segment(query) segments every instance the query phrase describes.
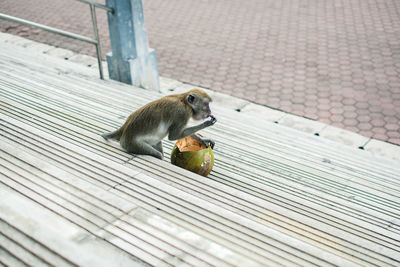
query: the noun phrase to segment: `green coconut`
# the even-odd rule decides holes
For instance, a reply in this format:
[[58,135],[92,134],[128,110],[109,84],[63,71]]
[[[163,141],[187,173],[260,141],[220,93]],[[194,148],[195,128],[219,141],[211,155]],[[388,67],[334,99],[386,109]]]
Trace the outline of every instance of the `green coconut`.
[[214,163],[214,156],[211,147],[207,147],[192,137],[187,137],[178,140],[172,150],[171,157],[171,162],[172,164],[203,176],[207,176],[211,171],[213,167]]

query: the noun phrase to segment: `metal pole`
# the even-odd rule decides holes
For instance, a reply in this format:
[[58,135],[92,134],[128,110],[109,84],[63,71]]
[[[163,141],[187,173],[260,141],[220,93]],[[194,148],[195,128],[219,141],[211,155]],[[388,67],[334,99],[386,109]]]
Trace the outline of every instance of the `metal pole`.
[[98,31],[97,20],[95,8],[96,7],[106,10],[112,14],[114,14],[114,9],[98,3],[94,2],[91,0],[77,0],[84,3],[89,4],[90,8],[93,27],[95,39],[93,39],[80,35],[58,29],[41,24],[26,20],[0,13],[0,19],[4,19],[10,21],[37,28],[50,32],[58,34],[93,44],[96,46],[96,51],[99,69],[100,79],[104,79],[103,69],[101,56],[102,56],[99,36]]
[[14,22],[33,27],[37,28],[54,33],[62,35],[68,37],[83,41],[93,44],[97,44],[97,41],[93,39],[80,35],[65,31],[61,30],[41,24],[22,19],[7,15],[6,14],[0,13],[0,19],[4,19],[9,21]]
[[112,79],[144,88],[158,91],[160,86],[156,54],[154,49],[149,48],[149,46],[143,13],[143,9],[142,0],[106,0],[106,5],[115,10],[114,14],[107,12],[112,53],[107,53],[107,59],[109,75],[110,79]]
[[91,0],[77,0],[77,1],[88,4],[93,5],[98,8],[100,8],[112,13],[112,14],[114,13],[114,9],[106,6],[102,4],[94,2]]
[[94,3],[89,3],[90,7],[92,21],[95,38],[97,43],[96,44],[96,51],[98,63],[100,78],[100,79],[104,79],[102,61],[101,57],[102,55],[101,50],[99,37],[97,24],[97,20],[96,16],[95,7],[93,4]]

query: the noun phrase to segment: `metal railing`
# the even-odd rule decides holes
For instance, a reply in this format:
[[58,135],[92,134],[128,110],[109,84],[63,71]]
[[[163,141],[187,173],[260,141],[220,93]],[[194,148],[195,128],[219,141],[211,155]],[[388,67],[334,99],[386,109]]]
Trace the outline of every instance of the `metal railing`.
[[101,4],[94,2],[90,0],[76,0],[83,3],[89,4],[90,8],[91,16],[93,27],[94,35],[94,39],[84,36],[66,31],[51,27],[41,24],[19,18],[0,13],[0,19],[4,19],[13,22],[41,29],[50,32],[71,38],[86,42],[95,45],[99,69],[100,79],[104,79],[102,62],[101,57],[102,56],[99,37],[97,24],[97,20],[95,8],[103,9],[109,12],[114,13],[113,9]]

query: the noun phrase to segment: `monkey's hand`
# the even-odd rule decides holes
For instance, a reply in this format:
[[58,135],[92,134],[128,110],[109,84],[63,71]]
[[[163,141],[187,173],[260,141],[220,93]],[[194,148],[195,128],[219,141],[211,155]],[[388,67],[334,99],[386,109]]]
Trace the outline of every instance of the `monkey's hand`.
[[210,120],[206,121],[205,122],[206,126],[210,126],[214,125],[217,121],[218,120],[214,117],[216,116],[210,115],[209,118],[210,116]]
[[215,145],[215,141],[214,141],[211,139],[207,139],[201,138],[203,137],[199,134],[194,134],[190,136],[206,146],[207,147],[211,147],[213,149]]
[[177,140],[191,135],[207,127],[211,126],[215,124],[217,120],[216,119],[212,114],[208,116],[212,119],[202,122],[201,124],[183,129],[181,127],[183,126],[177,127],[180,125],[176,124],[172,126],[171,126],[169,131],[168,138],[170,140]]
[[202,139],[202,141],[206,146],[207,147],[211,147],[211,149],[214,149],[215,143],[216,142],[210,139]]

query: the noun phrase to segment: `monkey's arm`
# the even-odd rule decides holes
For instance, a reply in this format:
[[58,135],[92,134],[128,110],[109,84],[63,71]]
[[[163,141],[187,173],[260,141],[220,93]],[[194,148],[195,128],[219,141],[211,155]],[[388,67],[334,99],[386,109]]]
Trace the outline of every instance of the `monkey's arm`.
[[210,148],[214,149],[215,143],[215,141],[211,139],[205,138],[203,138],[197,134],[192,134],[191,137],[202,143],[208,147],[212,147]]
[[215,117],[211,115],[211,119],[202,123],[198,125],[186,128],[180,127],[175,126],[177,125],[172,125],[170,128],[168,138],[170,140],[175,140],[186,137],[193,134],[198,131],[207,127],[214,125],[217,121]]

